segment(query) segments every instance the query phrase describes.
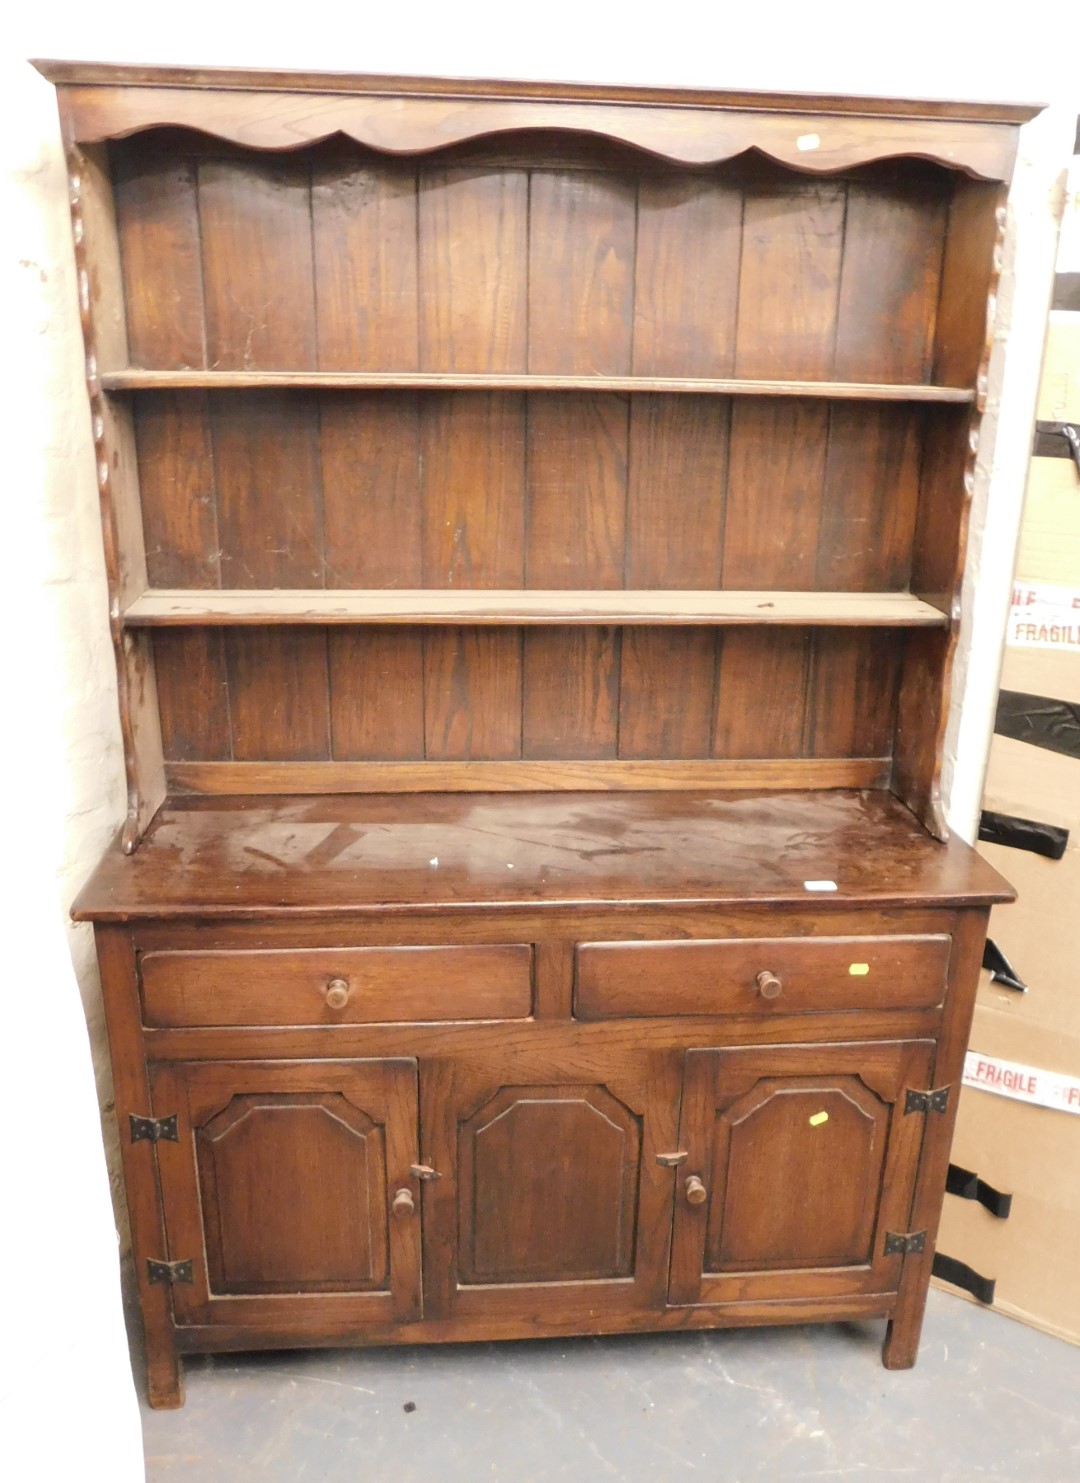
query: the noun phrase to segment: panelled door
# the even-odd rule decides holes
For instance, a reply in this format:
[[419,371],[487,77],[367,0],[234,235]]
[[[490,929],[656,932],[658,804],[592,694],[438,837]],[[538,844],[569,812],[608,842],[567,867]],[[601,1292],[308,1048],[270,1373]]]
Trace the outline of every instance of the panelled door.
[[673,1305],[883,1293],[896,1290],[902,1257],[885,1252],[886,1232],[906,1233],[926,1114],[904,1112],[906,1088],[927,1088],[933,1048],[927,1041],[730,1049],[697,1049],[686,1052],[679,1145],[689,1155],[677,1172],[670,1296]]
[[267,1325],[392,1323],[421,1316],[419,1184],[410,1167],[417,1161],[417,1072],[413,1059],[161,1063],[152,1068],[152,1098],[157,1118],[177,1115],[177,1140],[159,1139],[157,1149],[170,1261],[191,1263],[191,1281],[174,1282],[174,1309],[177,1323]]
[[557,1051],[535,1048],[522,1038],[502,1054],[464,1055],[421,1065],[422,1156],[440,1176],[424,1184],[425,1316],[502,1317],[535,1324],[538,1333],[550,1319],[587,1323],[591,1315],[663,1306],[670,1244],[671,1172],[656,1160],[676,1138],[680,1054],[620,1048],[592,1051],[562,1044]]

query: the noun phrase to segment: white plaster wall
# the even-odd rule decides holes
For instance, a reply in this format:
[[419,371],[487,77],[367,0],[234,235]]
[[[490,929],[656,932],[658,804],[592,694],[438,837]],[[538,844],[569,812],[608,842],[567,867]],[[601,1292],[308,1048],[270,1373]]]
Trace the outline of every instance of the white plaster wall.
[[[118,61],[258,66],[1044,101],[1058,105],[1026,129],[1012,205],[999,330],[972,532],[972,562],[950,749],[951,814],[958,828],[969,835],[978,807],[1023,488],[1061,188],[1078,103],[1067,78],[1066,6],[1035,0],[1006,18],[955,0],[909,0],[901,9],[857,3],[617,5],[556,0],[534,7],[420,0],[398,7],[316,1],[280,9],[222,0],[161,7],[125,0],[95,7],[56,1],[9,21],[2,64],[3,244],[6,481],[8,623],[6,778],[15,797],[6,855],[19,896],[5,923],[14,942],[4,1006],[14,1005],[2,1086],[13,1115],[0,1117],[0,1157],[13,1169],[19,1219],[5,1223],[4,1271],[26,1273],[25,1300],[5,1314],[4,1358],[16,1362],[2,1388],[13,1422],[6,1439],[52,1428],[46,1461],[19,1467],[19,1480],[88,1476],[84,1436],[104,1430],[114,1437],[106,1476],[121,1483],[137,1476],[130,1380],[120,1340],[115,1252],[88,1042],[94,1048],[99,1099],[109,1107],[99,1000],[88,930],[66,925],[66,907],[120,818],[123,791],[91,451],[85,407],[64,179],[52,91],[24,62],[31,55]],[[57,1247],[50,1230],[85,1261],[76,1280],[48,1274]],[[38,1109],[66,1135],[37,1142],[27,1124]],[[47,1383],[46,1356],[62,1348],[62,1385]],[[44,1010],[52,1032],[48,1052],[38,1032]]]

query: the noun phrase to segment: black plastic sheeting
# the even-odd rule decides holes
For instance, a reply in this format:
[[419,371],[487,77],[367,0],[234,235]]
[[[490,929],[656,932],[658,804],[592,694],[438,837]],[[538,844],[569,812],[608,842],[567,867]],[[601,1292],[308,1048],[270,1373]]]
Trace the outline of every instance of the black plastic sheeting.
[[1062,859],[1070,837],[1067,829],[1033,820],[984,809],[981,815],[978,836],[980,841],[1027,851],[1054,860]]
[[999,695],[995,727],[996,733],[1080,760],[1080,702],[1069,702],[1022,692],[1002,690]]

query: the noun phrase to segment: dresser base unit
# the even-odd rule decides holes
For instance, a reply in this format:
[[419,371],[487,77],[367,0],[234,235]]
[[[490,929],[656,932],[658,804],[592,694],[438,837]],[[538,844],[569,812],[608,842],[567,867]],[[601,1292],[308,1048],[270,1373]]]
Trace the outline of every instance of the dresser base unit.
[[80,896],[75,914],[96,924],[153,1405],[181,1403],[180,1352],[580,1335],[867,1318],[888,1319],[884,1363],[901,1369],[915,1360],[944,1185],[956,1097],[990,904],[1010,898],[1004,882],[964,844],[933,841],[900,802],[885,793],[425,795],[166,804],[134,857],[112,850]]

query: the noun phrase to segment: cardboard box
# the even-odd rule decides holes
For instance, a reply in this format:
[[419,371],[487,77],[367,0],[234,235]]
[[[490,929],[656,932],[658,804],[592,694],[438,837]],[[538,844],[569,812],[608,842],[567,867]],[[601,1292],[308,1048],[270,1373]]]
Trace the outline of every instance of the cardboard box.
[[[1019,849],[981,843],[980,851],[1019,891],[1017,904],[994,911],[989,932],[1028,988],[1021,994],[982,977],[970,1041],[973,1053],[1070,1078],[1071,1101],[1044,1107],[1016,1099],[1034,1091],[1031,1077],[999,1078],[997,1091],[966,1085],[961,1094],[951,1161],[1013,1199],[1008,1219],[999,1219],[974,1201],[947,1195],[936,1249],[996,1281],[994,1309],[1080,1345],[1080,1110],[1080,1054],[1080,758],[999,734],[992,739],[984,808],[1066,828],[1070,835],[1064,856],[1056,861]],[[1071,461],[1037,459],[1033,471],[1021,555],[1001,688],[1080,705],[1080,482]]]

